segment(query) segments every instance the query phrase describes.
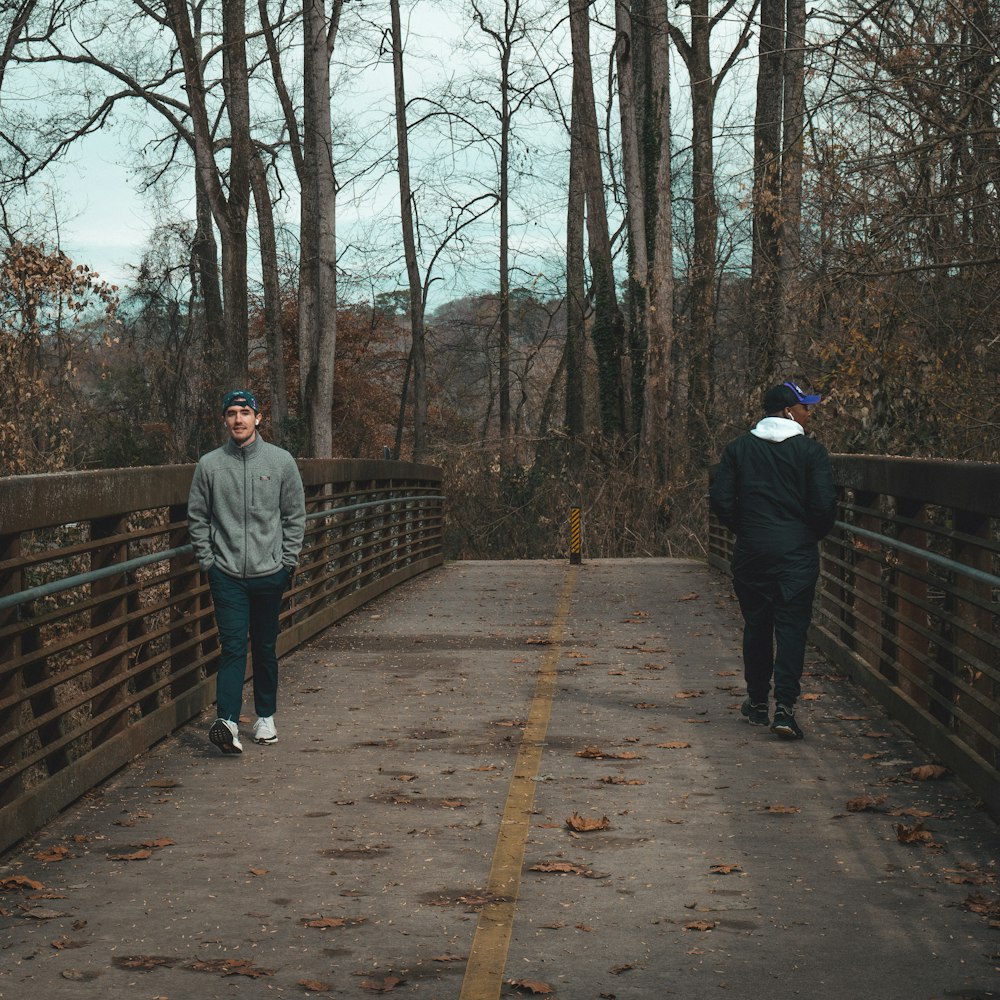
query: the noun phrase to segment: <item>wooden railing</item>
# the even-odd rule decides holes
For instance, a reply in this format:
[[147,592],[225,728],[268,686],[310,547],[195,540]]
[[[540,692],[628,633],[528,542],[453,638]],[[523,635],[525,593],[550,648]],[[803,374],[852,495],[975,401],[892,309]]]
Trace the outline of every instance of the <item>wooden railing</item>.
[[[994,815],[1000,816],[1000,518],[1000,465],[861,456],[832,456],[840,500],[837,525],[822,545],[821,577],[810,638],[823,653],[865,687],[933,754],[971,787]],[[728,570],[733,536],[713,518],[710,527],[710,563]]]
[[[141,752],[212,704],[219,643],[207,583],[193,558],[187,534],[186,503],[194,465],[0,478],[0,851],[12,844]],[[279,655],[298,645],[367,600],[443,561],[444,502],[440,469],[391,461],[307,460],[299,463],[306,492],[307,528],[299,568],[282,610]]]

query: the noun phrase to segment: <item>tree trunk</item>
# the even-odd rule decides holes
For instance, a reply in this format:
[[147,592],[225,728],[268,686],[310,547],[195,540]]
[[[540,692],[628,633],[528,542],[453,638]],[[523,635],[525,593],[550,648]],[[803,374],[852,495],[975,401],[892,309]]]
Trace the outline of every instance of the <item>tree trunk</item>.
[[585,430],[585,404],[584,385],[586,332],[585,327],[586,302],[584,256],[584,221],[585,199],[582,174],[580,139],[577,119],[575,113],[571,119],[566,248],[566,284],[565,307],[566,318],[565,363],[566,380],[565,411],[566,432],[572,437],[580,436]]
[[762,0],[760,11],[760,31],[757,91],[754,136],[754,175],[752,211],[751,324],[750,364],[761,383],[772,381],[777,369],[777,350],[781,295],[780,280],[780,172],[785,4],[785,0]]
[[332,457],[332,416],[337,310],[336,261],[336,188],[332,150],[330,87],[330,59],[338,25],[342,0],[335,0],[332,18],[327,20],[323,0],[303,0],[304,29],[303,169],[301,180],[299,336],[300,378],[300,410],[308,423],[308,453],[313,457]]
[[[399,180],[402,235],[409,287],[409,310],[411,329],[411,348],[408,359],[407,377],[412,367],[414,395],[414,420],[413,461],[421,461],[426,453],[427,397],[423,288],[418,263],[412,209],[412,194],[410,182],[407,120],[403,65],[402,38],[398,0],[390,0],[393,57],[398,176]],[[399,440],[397,436],[397,459],[399,455]],[[403,408],[406,390],[404,385]]]
[[781,182],[780,310],[778,325],[779,370],[796,372],[801,365],[798,331],[800,325],[796,307],[800,299],[800,281],[802,194],[805,116],[805,93],[804,89],[806,12],[804,0],[787,0],[787,22],[784,58],[784,101]]
[[587,0],[569,0],[573,64],[573,112],[574,129],[579,128],[581,155],[585,194],[588,247],[594,295],[594,316],[591,335],[594,343],[597,361],[602,431],[611,436],[622,436],[628,434],[624,379],[624,320],[617,299],[604,192],[600,145],[589,46],[589,6]]

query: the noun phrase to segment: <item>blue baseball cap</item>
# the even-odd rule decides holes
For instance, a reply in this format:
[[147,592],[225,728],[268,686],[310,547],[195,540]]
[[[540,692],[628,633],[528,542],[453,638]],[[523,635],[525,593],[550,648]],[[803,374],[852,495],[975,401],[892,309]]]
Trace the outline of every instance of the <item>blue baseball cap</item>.
[[807,394],[795,383],[791,381],[787,381],[771,388],[764,394],[763,407],[766,414],[775,413],[786,407],[798,404],[809,405],[814,405],[820,402],[821,398],[820,394]]
[[251,408],[255,413],[259,413],[260,409],[259,405],[254,395],[246,389],[236,389],[227,393],[223,399],[222,408],[222,413],[225,414],[228,409],[235,405],[241,405]]

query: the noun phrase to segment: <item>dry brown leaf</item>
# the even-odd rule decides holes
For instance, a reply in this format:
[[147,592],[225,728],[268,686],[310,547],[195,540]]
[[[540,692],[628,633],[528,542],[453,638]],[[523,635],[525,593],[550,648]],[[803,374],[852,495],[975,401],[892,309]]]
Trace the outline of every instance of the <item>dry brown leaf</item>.
[[158,779],[147,783],[146,787],[160,789],[171,789],[180,786],[180,781],[173,779]]
[[576,832],[588,832],[601,831],[610,829],[611,825],[607,816],[604,816],[599,819],[582,817],[578,813],[574,812],[571,817],[566,818],[566,825]]
[[730,874],[736,872],[742,872],[742,868],[740,864],[736,863],[731,864],[722,864],[712,865],[709,870],[711,874]]
[[992,919],[1000,918],[1000,899],[991,899],[980,892],[968,896],[961,904],[963,908],[980,915],[986,916]]
[[883,795],[876,797],[864,794],[848,800],[845,804],[846,809],[851,812],[859,812],[874,809],[882,805],[886,802],[888,795]]
[[176,960],[163,956],[133,955],[135,956],[117,956],[112,959],[112,964],[116,967],[122,969],[138,969],[147,971],[161,967],[170,966]]
[[187,967],[192,970],[219,973],[225,976],[238,975],[256,979],[261,977],[274,975],[274,970],[265,969],[257,967],[249,960],[235,959],[220,959],[218,960],[197,960]]
[[385,993],[393,991],[398,986],[406,982],[403,978],[392,976],[387,976],[380,980],[363,980],[360,988],[373,992]]
[[611,973],[615,975],[620,975],[624,972],[634,969],[634,965],[628,963],[624,963],[619,965],[613,966],[610,970]]
[[903,824],[896,825],[897,840],[901,843],[906,844],[912,844],[921,843],[931,847],[934,844],[932,832],[924,827],[922,818],[916,822],[913,826],[907,826]]
[[688,922],[684,926],[684,930],[707,931],[711,931],[718,923],[714,921],[698,920]]
[[705,693],[701,690],[692,690],[690,691],[683,691],[675,693],[673,697],[677,699],[687,699],[701,697]]
[[515,989],[533,994],[540,995],[552,994],[555,991],[551,985],[542,981],[527,979],[516,980],[512,979],[507,981],[507,985]]
[[895,817],[907,816],[921,819],[933,816],[932,811],[923,810],[913,807],[901,808],[890,811],[889,815]]
[[329,992],[334,988],[333,985],[322,981],[305,979],[300,979],[296,983],[308,992]]
[[265,875],[269,873],[269,869],[254,867],[248,869],[249,873],[255,876],[261,876]]
[[598,779],[605,784],[632,786],[644,785],[646,781],[639,779],[628,779],[620,775],[607,775]]
[[684,741],[670,741],[668,742],[656,744],[656,748],[673,749],[691,748],[691,743]]
[[152,855],[152,850],[148,849],[141,849],[131,853],[114,855],[108,855],[109,860],[129,861],[149,859]]
[[25,876],[17,875],[13,875],[0,880],[0,890],[5,891],[40,891],[44,889],[44,884]]
[[177,843],[170,838],[165,837],[152,840],[148,840],[136,845],[137,847],[144,848],[156,849],[168,846],[173,846]]
[[683,602],[699,599],[700,595],[696,592],[692,592],[678,598],[678,601]]
[[307,919],[301,920],[302,926],[319,929],[341,928],[347,925],[348,922],[346,918],[339,918],[319,917],[321,918]]
[[891,734],[887,732],[871,731],[865,731],[861,735],[868,738],[879,739],[889,738]]
[[793,814],[801,812],[799,807],[777,804],[773,804],[766,807],[765,811],[772,814]]
[[582,751],[577,751],[575,755],[583,758],[600,760],[607,759],[642,759],[640,754],[629,751],[618,753],[611,751],[605,751],[596,746],[587,746]]
[[89,942],[81,940],[72,940],[63,936],[50,942],[51,947],[57,950],[67,950],[85,947]]
[[68,847],[64,845],[56,845],[33,854],[32,857],[36,860],[44,862],[60,862],[72,856]]
[[912,768],[909,775],[916,780],[922,781],[939,779],[943,777],[948,773],[946,768],[940,765],[928,764]]
[[654,709],[657,707],[657,703],[641,702],[640,703],[636,703],[632,706],[637,709]]
[[800,700],[805,701],[817,701],[821,699],[821,694],[817,693],[805,693],[800,695]]
[[447,954],[443,954],[438,956],[433,956],[432,961],[444,963],[449,962],[459,962],[465,960],[465,956]]

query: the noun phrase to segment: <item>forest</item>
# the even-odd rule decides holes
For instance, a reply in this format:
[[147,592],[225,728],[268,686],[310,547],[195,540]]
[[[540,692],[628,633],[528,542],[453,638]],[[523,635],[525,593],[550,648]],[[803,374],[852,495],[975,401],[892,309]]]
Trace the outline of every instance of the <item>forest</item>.
[[[763,389],[789,377],[824,394],[812,428],[830,451],[997,462],[1000,222],[1000,5],[983,0],[827,0],[808,8],[803,0],[386,0],[7,0],[0,16],[0,475],[188,462],[219,442],[218,402],[227,387],[249,384],[264,402],[266,436],[301,457],[392,457],[444,467],[451,519],[449,556],[485,558],[550,557],[564,552],[567,508],[582,506],[591,556],[701,555],[705,533],[707,473],[727,441],[758,419]],[[63,220],[81,194],[61,171],[100,139],[114,144],[157,222],[126,279],[115,285],[62,245]]]

